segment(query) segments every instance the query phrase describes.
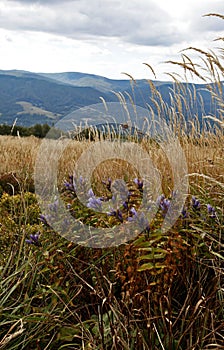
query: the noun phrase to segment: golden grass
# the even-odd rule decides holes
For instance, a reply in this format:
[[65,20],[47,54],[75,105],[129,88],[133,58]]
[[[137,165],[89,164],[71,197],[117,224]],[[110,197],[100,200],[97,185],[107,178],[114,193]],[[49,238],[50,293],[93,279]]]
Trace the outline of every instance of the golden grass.
[[0,165],[1,163],[0,171],[0,175],[6,174],[12,172],[23,178],[29,175],[29,176],[33,174],[33,171],[36,157],[40,143],[39,139],[32,136],[25,138],[9,136],[0,136]]
[[[193,138],[186,137],[181,139],[182,148],[185,154],[187,162],[190,183],[195,185],[209,187],[211,191],[218,186],[221,191],[222,187],[216,184],[224,184],[224,163],[223,159],[224,149],[224,137],[220,136],[209,135],[206,139],[198,137],[197,144]],[[11,172],[15,174],[22,183],[27,180],[34,177],[34,169],[37,154],[42,141],[34,137],[23,138],[10,136],[0,136],[0,176]],[[172,189],[173,183],[172,170],[166,155],[164,151],[155,144],[143,140],[142,146],[148,153],[155,166],[159,171],[162,179],[162,186],[164,191],[167,192]],[[93,143],[86,141],[71,141],[69,145],[65,149],[59,162],[58,179],[60,185],[68,175],[73,173],[75,164],[79,158],[83,151],[87,150]],[[133,165],[128,164],[124,161],[115,159],[106,161],[96,167],[95,174],[97,180],[101,179],[113,178],[112,179],[137,176],[138,174]],[[55,141],[49,140],[49,145]]]
[[[79,338],[85,348],[91,344],[103,348],[129,349],[131,343],[138,348],[195,349],[222,348],[223,310],[222,266],[223,260],[222,242],[224,203],[224,157],[223,112],[224,108],[222,87],[223,67],[215,54],[199,50],[195,50],[201,55],[208,72],[192,62],[186,54],[182,55],[183,63],[171,62],[181,66],[185,72],[207,81],[217,81],[218,91],[210,91],[214,98],[217,108],[215,116],[204,116],[218,127],[209,129],[205,123],[202,128],[197,117],[191,115],[191,111],[196,102],[196,91],[189,91],[191,100],[185,99],[187,87],[177,81],[175,73],[170,75],[176,83],[171,100],[171,106],[166,106],[153,83],[149,81],[153,95],[150,101],[157,107],[157,114],[160,118],[169,115],[171,128],[177,136],[187,161],[189,184],[189,192],[200,200],[201,210],[193,210],[187,203],[186,210],[190,212],[186,220],[181,220],[170,232],[169,236],[161,235],[157,229],[157,221],[150,227],[152,236],[147,238],[143,237],[124,247],[119,247],[106,253],[101,249],[93,251],[81,246],[74,247],[72,243],[64,243],[46,230],[41,237],[41,244],[30,249],[23,248],[24,239],[31,233],[43,232],[43,227],[36,223],[33,208],[28,218],[28,203],[22,211],[19,204],[25,201],[23,196],[7,218],[3,218],[1,228],[3,243],[3,261],[7,262],[3,270],[3,298],[2,305],[3,319],[0,346],[16,349],[22,346],[33,348],[38,344],[42,347],[64,348],[63,342],[67,344],[67,334],[71,331],[73,347],[80,348]],[[84,155],[84,170],[90,168],[92,155],[87,157],[84,152],[94,145],[94,142],[72,140],[68,145],[66,140],[41,140],[34,137],[22,138],[18,137],[0,136],[0,193],[2,174],[14,173],[21,187],[34,178],[36,160],[39,155],[42,162],[42,179],[46,188],[52,171],[57,172],[57,178],[53,184],[62,185],[64,180],[72,173],[80,156]],[[162,190],[166,196],[172,191],[175,179],[168,156],[172,153],[175,170],[179,171],[182,163],[178,155],[178,150],[171,146],[169,150],[153,140],[144,138],[141,145],[159,172],[162,182]],[[98,187],[93,190],[103,190],[100,186],[101,180],[122,178],[126,181],[138,176],[137,157],[136,162],[128,163],[119,159],[105,160],[95,167],[93,178]],[[9,319],[16,327],[19,319],[23,319],[26,314],[26,338],[19,336],[24,329],[15,330],[13,336],[18,337],[17,342],[10,344],[13,325],[10,329]],[[217,217],[209,217],[206,208],[208,204],[212,205],[217,213]],[[54,156],[63,149],[58,165],[54,169]],[[156,271],[150,267],[161,263],[163,259],[162,268]],[[35,224],[22,225],[24,213],[28,221]],[[106,148],[102,147],[97,154],[99,157],[105,153]],[[124,95],[117,93],[121,103],[125,103]],[[14,176],[3,176],[7,181],[14,180]],[[187,120],[192,120],[190,133],[187,124]],[[136,83],[131,75],[126,74],[131,80],[131,85]],[[46,143],[45,148],[40,156],[42,142]],[[145,260],[145,264],[139,265],[140,258]],[[151,71],[155,77],[154,69],[146,63]],[[97,216],[89,218],[95,224]],[[161,251],[166,252],[165,258],[161,258]],[[52,322],[46,321],[46,313],[50,318]],[[23,232],[20,242],[18,233]],[[10,201],[14,204],[14,197],[10,197]],[[115,335],[112,343],[111,334]],[[149,336],[145,342],[145,335]]]

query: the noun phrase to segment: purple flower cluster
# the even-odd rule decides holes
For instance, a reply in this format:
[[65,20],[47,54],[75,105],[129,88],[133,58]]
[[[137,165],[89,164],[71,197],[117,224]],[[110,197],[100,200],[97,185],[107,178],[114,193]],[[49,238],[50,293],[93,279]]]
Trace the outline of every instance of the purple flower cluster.
[[195,198],[195,196],[192,196],[192,205],[193,209],[198,210],[200,210],[201,204],[200,206],[200,201]]
[[215,218],[217,218],[217,215],[214,207],[212,207],[209,203],[207,206],[207,210],[210,217],[214,219]]
[[135,177],[134,182],[137,186],[138,189],[142,191],[143,189],[143,181],[137,178],[136,179]]
[[[195,196],[192,196],[191,200],[191,204],[192,208],[196,211],[200,211],[201,207],[201,203],[200,202]],[[207,213],[208,213],[210,218],[214,219],[217,218],[216,210],[215,209],[211,204],[207,204]],[[182,214],[183,218],[187,218],[190,214],[189,215],[186,208],[183,208],[182,210]]]
[[131,195],[130,191],[128,190],[124,181],[117,180],[113,182],[112,188],[113,194],[112,201],[114,201],[114,202],[120,199],[122,200],[120,201],[126,202],[124,201],[129,201],[129,199]]
[[40,214],[39,218],[42,223],[47,226],[48,226],[48,215]]
[[64,182],[65,189],[71,192],[75,192],[77,191],[77,187],[79,187],[80,190],[85,192],[87,184],[86,179],[81,176],[80,176],[78,180],[74,175],[70,175],[69,178],[69,180]]
[[136,222],[140,228],[142,230],[147,231],[145,232],[149,233],[150,229],[149,223],[143,212],[138,213],[135,208],[132,207],[130,210],[130,214],[133,216],[128,217],[128,221],[131,222]]
[[103,202],[102,198],[98,197],[96,197],[92,189],[91,188],[88,192],[88,197],[89,197],[87,205],[87,207],[95,210],[100,211],[98,212],[102,211],[102,200]]
[[164,217],[167,212],[169,208],[171,203],[169,199],[165,198],[164,194],[163,194],[159,196],[156,201],[156,204],[159,205],[159,206],[162,211]]
[[[78,180],[74,176],[70,176],[68,181],[64,182],[66,190],[75,193],[79,185],[87,201],[86,207],[101,212],[105,209],[102,203],[107,202],[110,206],[110,200],[112,204],[107,213],[108,216],[112,216],[121,222],[126,221],[136,223],[142,231],[150,232],[150,227],[149,222],[144,212],[137,212],[133,205],[131,202],[131,197],[132,193],[128,190],[126,183],[122,180],[117,180],[113,181],[109,178],[105,181],[102,182],[110,193],[108,196],[102,197],[97,197],[92,189],[93,188],[87,189],[87,181],[81,175]],[[155,202],[148,203],[148,210],[149,210],[156,205],[162,213],[163,217],[165,217],[171,206],[171,199],[166,198],[164,194],[161,194]],[[189,212],[187,207],[183,206],[181,213],[182,218],[185,219],[191,217],[192,209],[201,216],[201,202],[193,195],[189,207]],[[46,225],[48,225],[48,220],[57,216],[59,201],[55,200],[53,203],[48,205],[49,211],[48,215],[40,215],[40,220]],[[207,206],[207,212],[210,218],[214,219],[218,217],[214,208],[209,203]],[[136,177],[133,181],[140,192],[143,192],[143,181]],[[39,234],[30,236],[28,243],[37,245]],[[176,192],[172,192],[171,198],[174,199],[179,194]],[[72,205],[68,204],[66,208],[72,212]]]
[[55,201],[49,204],[48,205],[48,214],[40,214],[39,218],[42,223],[47,226],[49,226],[49,222],[53,219],[57,218],[58,214],[59,205],[59,201],[57,198]]
[[181,212],[183,218],[185,219],[189,216],[188,215],[186,208],[183,208]]
[[111,211],[106,214],[109,216],[113,216],[117,218],[120,222],[123,222],[123,215],[120,209],[114,210],[113,208]]
[[26,243],[31,244],[36,246],[40,246],[39,237],[39,232],[35,234],[30,234],[30,238],[25,240]]
[[64,182],[64,187],[65,185],[66,190],[68,190],[72,192],[75,192],[76,188],[76,185],[74,180],[74,176],[72,175],[70,175],[69,178],[69,180]]

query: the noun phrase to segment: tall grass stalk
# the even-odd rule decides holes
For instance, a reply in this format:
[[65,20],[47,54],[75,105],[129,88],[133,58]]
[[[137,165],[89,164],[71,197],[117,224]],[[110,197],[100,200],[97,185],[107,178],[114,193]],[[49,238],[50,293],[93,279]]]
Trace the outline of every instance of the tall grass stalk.
[[[80,246],[67,240],[40,221],[40,210],[33,186],[34,168],[40,141],[33,137],[25,138],[0,136],[0,274],[0,349],[15,349],[38,350],[42,349],[147,350],[198,350],[223,349],[224,339],[224,238],[224,190],[223,79],[223,57],[213,52],[190,47],[187,52],[193,51],[200,54],[202,65],[195,64],[188,53],[183,51],[180,62],[170,62],[183,68],[186,85],[179,81],[176,74],[169,74],[173,79],[173,88],[170,92],[170,107],[166,105],[153,82],[149,81],[152,97],[147,103],[148,108],[162,118],[166,116],[185,153],[188,167],[189,191],[185,205],[186,213],[179,218],[166,234],[162,234],[160,227],[163,217],[161,209],[150,226],[149,232],[139,232],[136,239],[116,247],[96,249]],[[63,183],[72,172],[79,157],[94,141],[77,139],[71,141],[60,160],[57,179],[61,194],[75,209],[81,219],[100,226],[99,216],[77,205],[77,199],[63,189]],[[168,198],[173,188],[173,177],[168,159],[163,149],[154,140],[144,137],[140,142],[143,149],[147,152],[161,175],[163,192]],[[95,169],[93,182],[98,192],[103,190],[102,180],[126,176],[125,180],[131,184],[134,194],[138,193],[133,184],[133,177],[138,176],[136,168],[116,159],[112,162],[104,162]],[[207,86],[217,111],[215,115],[205,116],[199,121],[199,115],[192,115],[192,109],[200,102],[203,111],[202,98],[188,82],[188,74],[207,83],[215,83]],[[118,100],[125,105],[127,97],[134,107],[134,97],[117,93]],[[38,239],[28,244],[29,238],[38,233]],[[115,218],[105,219],[108,224],[117,224]],[[99,133],[95,130],[95,140],[101,139]],[[49,151],[55,140],[48,140]],[[155,77],[156,73],[150,65],[146,64]],[[130,76],[132,86],[137,82]]]

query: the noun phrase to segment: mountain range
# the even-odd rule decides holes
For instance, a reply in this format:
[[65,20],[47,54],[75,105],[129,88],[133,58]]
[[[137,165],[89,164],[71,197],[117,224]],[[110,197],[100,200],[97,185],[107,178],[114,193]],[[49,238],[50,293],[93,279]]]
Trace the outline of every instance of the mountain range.
[[[17,125],[30,126],[39,123],[53,125],[65,116],[81,107],[87,106],[102,102],[102,99],[107,102],[119,102],[118,95],[123,96],[129,101],[133,100],[135,104],[144,107],[148,105],[156,111],[156,97],[153,93],[153,88],[146,79],[142,79],[134,81],[126,79],[120,80],[109,79],[98,75],[76,72],[52,73],[36,73],[18,70],[0,70],[0,124],[12,124],[16,121]],[[216,116],[216,106],[209,91],[212,85],[200,84],[191,84],[187,85],[185,100],[188,106],[182,101],[182,109],[188,119],[196,115],[200,118],[204,115],[212,114]],[[164,81],[151,81],[168,107],[172,105],[172,97],[177,86],[174,82]],[[192,103],[192,95],[196,97]],[[222,98],[224,96],[222,87]],[[187,84],[183,82],[183,87]]]

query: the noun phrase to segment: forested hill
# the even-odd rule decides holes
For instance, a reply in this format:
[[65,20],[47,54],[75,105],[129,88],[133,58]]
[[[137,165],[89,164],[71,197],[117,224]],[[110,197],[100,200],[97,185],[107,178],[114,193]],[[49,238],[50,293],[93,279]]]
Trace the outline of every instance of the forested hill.
[[[136,105],[146,107],[148,103],[155,112],[157,112],[156,101],[159,101],[159,94],[153,94],[153,90],[148,81],[143,79],[135,81],[125,80],[114,80],[95,75],[76,72],[54,73],[34,73],[30,72],[13,70],[14,71],[0,71],[0,124],[13,124],[16,119],[17,125],[28,126],[36,124],[47,124],[52,125],[69,113],[81,107],[101,102],[101,98],[108,102],[118,102],[117,92],[123,94],[127,101],[133,100]],[[212,114],[216,115],[217,107],[216,103],[213,99],[209,90],[213,89],[212,85],[198,84],[181,84],[184,91],[184,99],[182,97],[183,91],[178,92],[179,87],[172,82],[153,81],[153,83],[165,103],[169,107],[173,102],[175,108],[178,103],[187,119],[192,118],[196,115],[200,118],[204,115]],[[179,94],[180,100],[175,104],[172,98],[175,94]],[[222,87],[222,96],[223,94],[223,85]]]

